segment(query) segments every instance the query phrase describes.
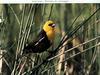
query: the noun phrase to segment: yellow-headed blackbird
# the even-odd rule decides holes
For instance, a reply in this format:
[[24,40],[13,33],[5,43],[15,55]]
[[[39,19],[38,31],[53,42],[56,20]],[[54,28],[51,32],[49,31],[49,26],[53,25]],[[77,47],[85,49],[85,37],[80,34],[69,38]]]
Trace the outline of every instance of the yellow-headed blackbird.
[[47,21],[44,25],[43,28],[39,34],[36,40],[30,43],[24,48],[24,52],[27,53],[40,53],[46,51],[52,44],[53,39],[54,41],[55,33],[55,23],[52,21],[51,20]]

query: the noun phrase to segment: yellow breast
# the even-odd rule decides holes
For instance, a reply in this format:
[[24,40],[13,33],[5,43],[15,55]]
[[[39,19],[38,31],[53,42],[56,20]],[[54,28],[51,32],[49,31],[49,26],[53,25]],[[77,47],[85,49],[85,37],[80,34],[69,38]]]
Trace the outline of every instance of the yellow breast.
[[46,33],[46,34],[49,40],[52,41],[54,40],[55,35],[55,31],[53,30],[51,30]]
[[53,21],[48,21],[44,24],[43,29],[46,33],[47,36],[50,41],[53,41],[55,36],[55,27],[51,26],[50,25],[50,24],[54,24]]

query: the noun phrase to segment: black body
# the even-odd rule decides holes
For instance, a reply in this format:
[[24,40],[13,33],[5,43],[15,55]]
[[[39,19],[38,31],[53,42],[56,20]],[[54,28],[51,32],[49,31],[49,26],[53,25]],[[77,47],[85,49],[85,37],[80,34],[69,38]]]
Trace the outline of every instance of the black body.
[[45,31],[43,29],[39,34],[37,38],[34,42],[29,43],[25,48],[24,46],[24,53],[40,53],[46,51],[51,45],[50,41],[47,36]]

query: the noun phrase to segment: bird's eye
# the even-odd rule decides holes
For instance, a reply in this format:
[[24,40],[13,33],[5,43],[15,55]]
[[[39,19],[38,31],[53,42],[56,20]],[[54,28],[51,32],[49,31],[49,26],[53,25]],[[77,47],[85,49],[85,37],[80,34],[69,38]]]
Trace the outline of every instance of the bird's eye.
[[49,26],[52,26],[52,24],[49,24]]

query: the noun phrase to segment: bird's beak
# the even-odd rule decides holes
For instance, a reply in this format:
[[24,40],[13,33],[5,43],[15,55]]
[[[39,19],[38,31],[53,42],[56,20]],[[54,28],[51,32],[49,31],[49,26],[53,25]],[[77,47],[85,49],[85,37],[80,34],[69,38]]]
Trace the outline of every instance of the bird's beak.
[[55,27],[56,25],[57,24],[52,24],[52,27]]

